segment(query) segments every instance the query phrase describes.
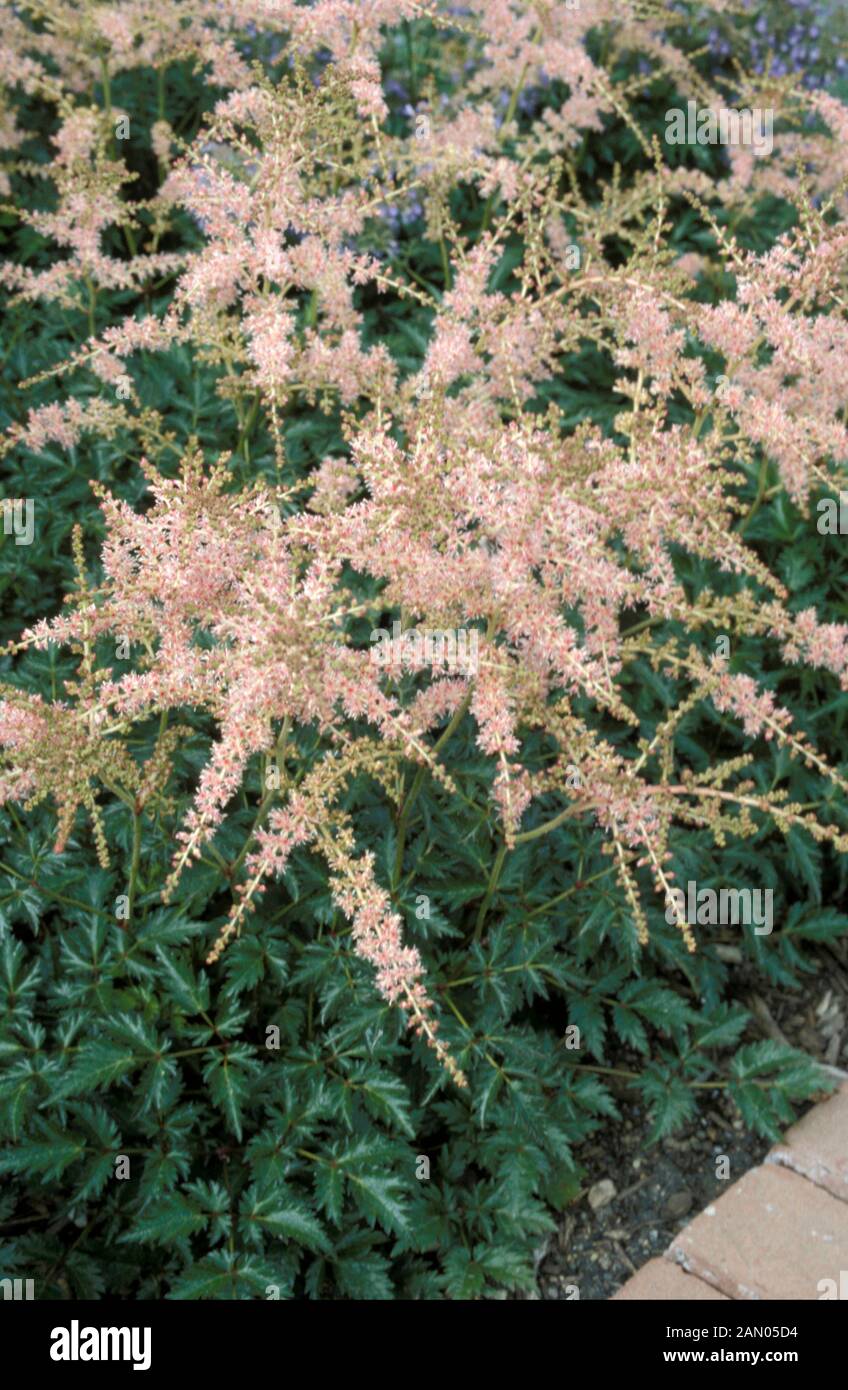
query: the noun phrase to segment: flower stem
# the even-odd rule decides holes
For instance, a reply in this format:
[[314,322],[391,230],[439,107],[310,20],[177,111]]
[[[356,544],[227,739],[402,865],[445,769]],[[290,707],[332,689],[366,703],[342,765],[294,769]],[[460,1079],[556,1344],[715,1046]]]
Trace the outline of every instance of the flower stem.
[[128,921],[132,921],[135,901],[140,854],[141,836],[141,815],[134,806],[133,811],[133,831],[128,898]]
[[505,841],[500,846],[493,865],[486,892],[478,913],[472,940],[476,943],[481,939],[483,928],[490,905],[497,888],[507,849]]

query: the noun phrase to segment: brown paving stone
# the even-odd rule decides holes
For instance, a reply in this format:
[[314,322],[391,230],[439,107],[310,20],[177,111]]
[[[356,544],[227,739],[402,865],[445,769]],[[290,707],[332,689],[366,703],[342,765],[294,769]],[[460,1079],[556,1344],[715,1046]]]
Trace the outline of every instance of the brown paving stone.
[[678,1266],[665,1259],[653,1258],[645,1265],[621,1288],[614,1294],[612,1300],[727,1300],[725,1295],[700,1279],[686,1273]]
[[782,1164],[827,1190],[842,1200],[848,1202],[848,1083],[845,1083],[831,1098],[815,1107],[798,1123],[789,1130],[781,1143],[770,1152],[766,1162]]
[[818,1284],[825,1279],[839,1280],[840,1270],[848,1270],[848,1206],[814,1183],[777,1164],[766,1164],[745,1174],[680,1233],[665,1254],[693,1274],[710,1283],[733,1299],[783,1299],[818,1300],[823,1293]]

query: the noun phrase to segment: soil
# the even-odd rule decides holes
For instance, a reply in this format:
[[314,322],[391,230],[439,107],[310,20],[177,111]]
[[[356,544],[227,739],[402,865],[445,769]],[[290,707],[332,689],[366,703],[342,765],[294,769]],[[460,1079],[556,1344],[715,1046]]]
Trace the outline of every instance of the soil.
[[[622,1120],[606,1127],[578,1153],[581,1162],[597,1180],[561,1218],[559,1230],[549,1243],[537,1270],[540,1299],[576,1299],[578,1289],[580,1300],[607,1299],[649,1259],[663,1252],[679,1231],[701,1210],[751,1167],[759,1163],[771,1147],[770,1142],[746,1131],[722,1090],[707,1092],[693,1129],[648,1148],[649,1123],[642,1105],[621,1103]],[[615,1195],[595,1211],[590,1203],[608,1197],[610,1189],[602,1190],[600,1184],[613,1183]]]
[[[649,1259],[662,1253],[685,1225],[768,1153],[772,1142],[748,1131],[725,1090],[704,1091],[697,1118],[688,1130],[648,1147],[649,1122],[644,1106],[629,1100],[627,1091],[617,1096],[622,1119],[608,1122],[575,1155],[590,1176],[577,1200],[559,1218],[559,1229],[537,1250],[537,1291],[528,1297],[543,1300],[606,1300]],[[774,1037],[808,1053],[837,1073],[848,1076],[848,941],[814,952],[820,970],[798,990],[762,987],[762,980],[739,966],[736,994],[752,1012],[756,1030],[745,1041]],[[609,1066],[632,1066],[632,1060],[609,1059]]]

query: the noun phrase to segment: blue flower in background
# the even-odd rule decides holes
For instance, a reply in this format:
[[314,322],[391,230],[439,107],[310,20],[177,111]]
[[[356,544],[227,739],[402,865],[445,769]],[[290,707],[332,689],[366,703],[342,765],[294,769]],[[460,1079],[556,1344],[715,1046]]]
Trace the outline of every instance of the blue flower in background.
[[[806,87],[828,86],[844,74],[848,66],[848,8],[843,0],[771,0],[765,4],[760,0],[744,0],[744,7],[756,16],[748,34],[748,60],[755,73],[763,74],[770,61],[770,72],[779,77],[798,75]],[[745,37],[739,22],[728,15],[723,25],[712,24],[705,36],[709,52],[719,67],[733,55],[745,62]]]

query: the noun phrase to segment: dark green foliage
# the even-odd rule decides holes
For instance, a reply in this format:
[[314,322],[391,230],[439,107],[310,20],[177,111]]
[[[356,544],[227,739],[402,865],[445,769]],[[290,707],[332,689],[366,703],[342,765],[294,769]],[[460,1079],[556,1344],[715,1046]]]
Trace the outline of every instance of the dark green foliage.
[[[594,838],[559,831],[518,851],[491,904],[488,931],[474,942],[474,919],[486,891],[491,827],[455,815],[453,838],[442,839],[443,793],[424,791],[398,888],[409,935],[424,948],[449,1043],[469,1077],[469,1093],[456,1093],[423,1046],[408,1039],[395,1012],[382,1005],[333,912],[319,861],[305,851],[216,967],[202,965],[217,926],[215,870],[201,864],[189,877],[178,905],[156,905],[165,866],[154,828],[144,833],[140,926],[114,920],[122,870],[93,872],[83,839],[58,859],[35,834],[4,833],[3,943],[0,949],[1,1171],[10,1204],[2,1247],[3,1268],[37,1278],[41,1297],[106,1293],[123,1297],[469,1297],[501,1284],[517,1290],[533,1285],[532,1248],[581,1187],[580,1140],[618,1111],[604,1069],[631,1071],[659,1139],[690,1122],[703,1084],[727,1086],[747,1125],[772,1136],[792,1116],[791,1102],[822,1090],[821,1072],[807,1059],[775,1043],[750,1041],[749,1017],[733,1000],[733,978],[702,932],[702,950],[690,957],[658,911],[647,951],[634,948],[631,925]],[[751,963],[790,986],[813,965],[807,946],[844,932],[847,919],[811,898],[778,911],[773,937],[739,936]],[[395,843],[380,825],[371,789],[363,784],[354,803],[358,823],[391,862]],[[457,778],[480,776],[472,746],[458,745],[450,766]],[[745,845],[733,874],[762,876],[763,849]],[[691,855],[708,882],[708,852],[683,835],[681,875]],[[769,864],[782,895],[794,878],[774,848]],[[570,1049],[568,1025],[580,1028],[582,1048]]]

